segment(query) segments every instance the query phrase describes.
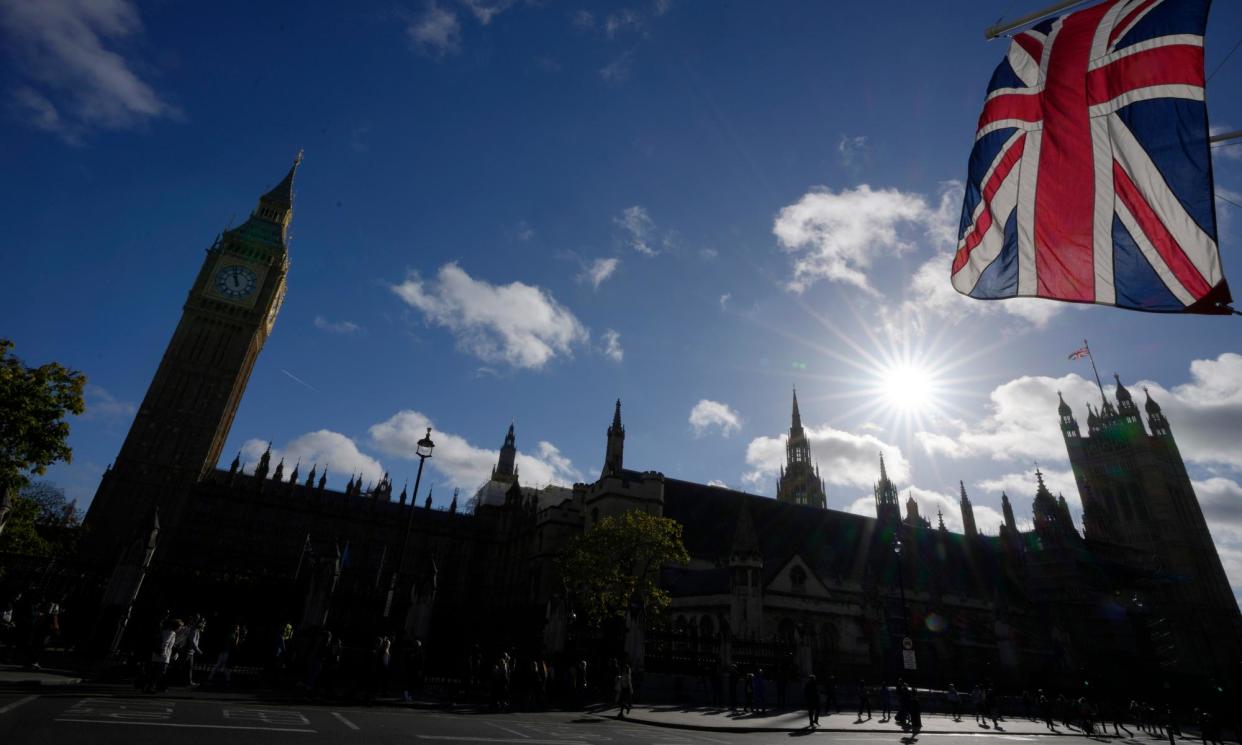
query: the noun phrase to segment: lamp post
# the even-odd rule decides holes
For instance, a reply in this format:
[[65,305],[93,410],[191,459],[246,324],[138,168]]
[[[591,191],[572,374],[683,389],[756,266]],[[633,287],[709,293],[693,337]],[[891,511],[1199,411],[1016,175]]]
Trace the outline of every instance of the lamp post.
[[[899,585],[904,631],[904,636],[903,641],[910,638],[910,626],[909,617],[904,590],[904,575],[902,567],[901,556],[902,543],[899,534],[894,539],[893,549],[896,559],[898,573]],[[903,668],[905,665],[906,649],[904,643],[902,644]]]
[[434,447],[434,443],[430,437],[432,429],[428,426],[425,436],[416,443],[415,454],[419,457],[419,462],[413,494],[410,502],[408,515],[401,546],[396,563],[390,576],[390,582],[383,613],[383,618],[390,618],[398,577],[404,567],[405,559],[415,511],[424,464],[426,459],[431,457]]

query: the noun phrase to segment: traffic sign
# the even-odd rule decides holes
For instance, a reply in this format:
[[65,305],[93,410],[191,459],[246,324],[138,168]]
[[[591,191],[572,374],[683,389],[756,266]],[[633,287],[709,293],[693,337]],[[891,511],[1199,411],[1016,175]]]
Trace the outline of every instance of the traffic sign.
[[902,644],[903,650],[913,650],[913,640],[909,637],[903,637]]
[[917,666],[915,652],[908,649],[903,651],[903,665],[905,670],[913,671],[917,670]]

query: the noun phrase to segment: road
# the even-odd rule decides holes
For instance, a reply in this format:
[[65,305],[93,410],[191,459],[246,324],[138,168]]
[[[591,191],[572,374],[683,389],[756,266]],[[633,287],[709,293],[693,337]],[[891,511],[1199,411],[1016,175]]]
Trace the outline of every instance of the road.
[[[133,696],[0,692],[0,742],[11,745],[40,743],[118,745],[176,742],[180,745],[223,743],[230,745],[302,743],[306,745],[358,743],[420,745],[735,745],[775,745],[796,737],[834,743],[903,743],[902,733],[828,732],[725,733],[671,729],[620,721],[607,717],[567,712],[493,714],[432,711],[382,707],[343,707],[257,703],[249,700],[185,699]],[[1088,745],[1088,738],[972,733],[948,735],[923,734],[918,740],[939,744],[957,740],[977,745],[993,745],[1040,740],[1058,745]],[[1125,745],[1159,745],[1159,741],[1143,738],[1115,742]]]

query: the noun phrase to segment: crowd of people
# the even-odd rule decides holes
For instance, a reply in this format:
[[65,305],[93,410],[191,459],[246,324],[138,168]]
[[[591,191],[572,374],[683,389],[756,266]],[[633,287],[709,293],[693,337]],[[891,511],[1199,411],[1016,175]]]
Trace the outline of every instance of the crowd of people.
[[32,670],[39,670],[45,650],[56,643],[60,635],[60,605],[53,601],[34,597],[26,593],[17,592],[0,604],[0,644],[4,645],[0,661],[10,664],[17,664]]

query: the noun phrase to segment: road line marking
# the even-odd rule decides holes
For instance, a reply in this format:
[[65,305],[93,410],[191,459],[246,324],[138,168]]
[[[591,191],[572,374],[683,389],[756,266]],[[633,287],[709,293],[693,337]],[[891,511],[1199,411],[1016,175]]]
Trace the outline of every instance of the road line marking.
[[484,723],[524,739],[529,739],[530,736],[510,728],[491,722],[485,722]]
[[30,695],[25,697],[4,706],[0,708],[0,715],[5,714],[17,708],[38,698],[38,695]]
[[348,719],[338,712],[331,712],[332,716],[337,719],[351,729],[355,731],[359,731],[360,727]]
[[418,734],[417,738],[428,740],[503,743],[520,743],[524,745],[588,745],[585,741],[577,740],[555,740],[519,739],[461,736],[435,735],[428,735]]
[[282,728],[247,726],[202,724],[129,721],[70,718],[58,718],[53,721],[60,722],[115,724],[124,725],[170,727],[179,728],[197,728],[231,730],[251,730],[317,734],[317,730],[305,729]]

